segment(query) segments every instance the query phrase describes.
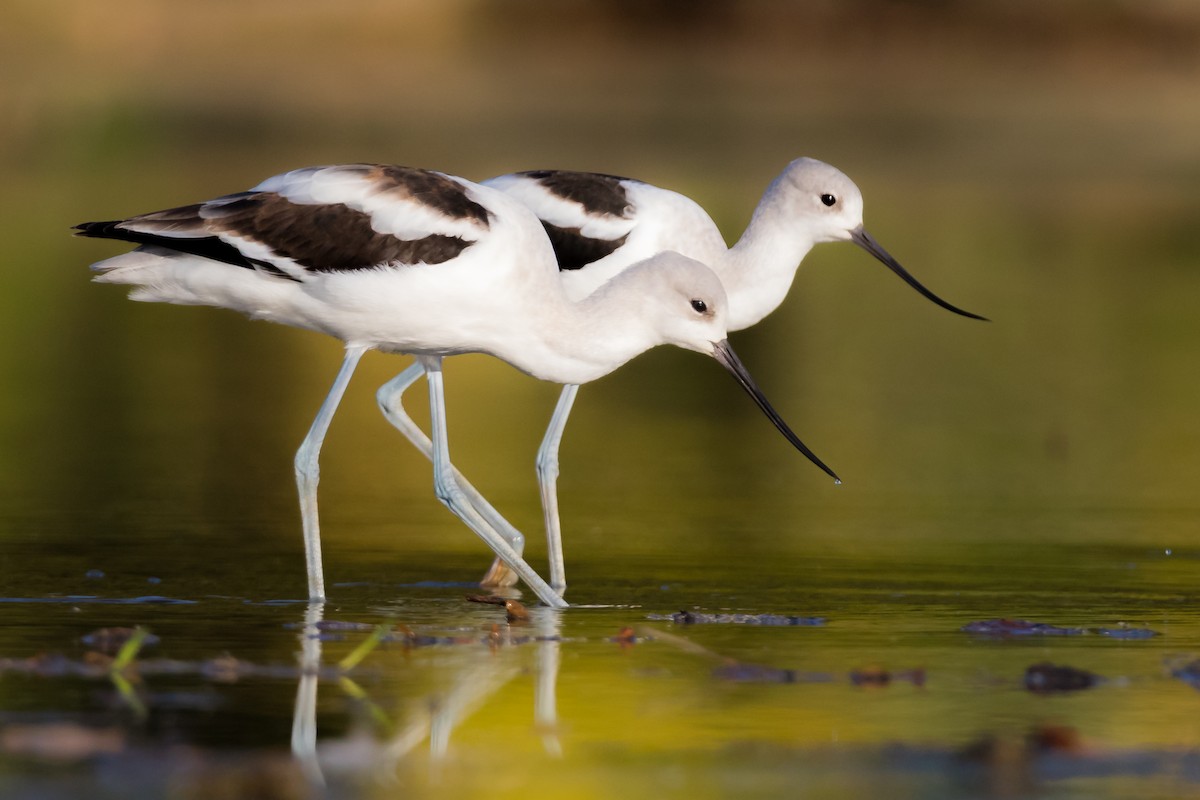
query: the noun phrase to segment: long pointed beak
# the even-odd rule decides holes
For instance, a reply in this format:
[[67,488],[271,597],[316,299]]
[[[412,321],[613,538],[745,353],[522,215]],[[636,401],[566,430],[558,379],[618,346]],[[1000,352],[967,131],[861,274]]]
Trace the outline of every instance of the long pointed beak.
[[840,484],[841,482],[837,475],[812,452],[793,432],[767,400],[735,353],[727,340],[714,343],[713,357],[732,374],[737,381],[753,399],[758,406],[790,443],[816,465]]
[[919,282],[906,270],[872,237],[860,226],[851,232],[851,240],[876,258],[894,272],[909,285],[919,293],[939,306],[952,312],[973,319],[988,321],[987,318],[963,310],[943,300],[932,292]]

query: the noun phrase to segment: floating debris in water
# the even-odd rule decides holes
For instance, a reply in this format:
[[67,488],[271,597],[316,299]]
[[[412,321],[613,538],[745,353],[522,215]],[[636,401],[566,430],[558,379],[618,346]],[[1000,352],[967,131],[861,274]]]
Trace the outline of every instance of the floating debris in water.
[[464,598],[469,602],[494,605],[503,606],[508,602],[508,599],[497,595],[468,595]]
[[505,608],[507,621],[511,623],[523,623],[529,621],[530,616],[526,607],[517,600],[496,595],[468,595],[464,598],[469,602],[501,606]]
[[[713,669],[713,676],[718,679],[732,682],[789,684],[801,682],[801,678],[795,670],[732,661]],[[820,676],[815,680],[805,680],[802,682],[830,682],[834,680],[833,676]]]
[[1196,689],[1200,690],[1200,659],[1183,660],[1182,658],[1168,660],[1167,666],[1172,676],[1186,683]]
[[1051,693],[1077,691],[1095,686],[1099,680],[1098,676],[1086,670],[1044,662],[1027,667],[1024,678],[1025,688],[1036,693]]
[[[1081,775],[1095,774],[1098,769],[1104,774],[1112,774],[1115,764],[1109,764],[1104,756],[1088,760],[1089,753],[1075,729],[1058,725],[1040,725],[1018,738],[989,734],[978,739],[957,752],[956,759],[961,763],[976,765],[986,770],[988,796],[1014,797],[1037,795],[1038,781],[1051,776],[1063,778]],[[1134,774],[1140,773],[1147,766],[1138,758],[1132,765],[1124,765],[1127,770],[1132,766]]]
[[1145,628],[1128,627],[1124,622],[1113,628],[1085,628],[1056,626],[1052,624],[1002,618],[970,622],[960,628],[963,632],[996,637],[1023,636],[1071,636],[1093,634],[1107,636],[1111,638],[1135,640],[1152,638],[1159,635],[1158,632]]
[[1062,753],[1075,755],[1082,753],[1084,749],[1081,737],[1077,730],[1069,726],[1053,724],[1042,724],[1029,731],[1025,738],[1026,745],[1030,750],[1040,753]]
[[1085,632],[1083,628],[1066,628],[1046,623],[1039,623],[1022,620],[1015,620],[1002,618],[967,623],[960,629],[965,632],[993,636],[1058,636],[1081,635]]
[[443,636],[418,633],[402,625],[395,631],[387,636],[384,641],[391,643],[398,643],[408,648],[412,648],[442,645],[452,645],[479,644],[481,640],[477,635]]
[[623,649],[648,640],[647,637],[638,637],[633,627],[626,626],[622,628],[616,636],[610,637],[609,641],[621,645]]
[[0,603],[9,604],[69,604],[73,605],[96,604],[113,604],[117,605],[136,604],[159,604],[194,605],[199,601],[156,596],[143,596],[128,598],[112,598],[93,595],[64,595],[44,597],[0,597]]
[[892,671],[880,666],[874,665],[854,670],[849,673],[850,682],[857,686],[886,686],[894,682],[907,682],[918,687],[924,686],[926,678],[925,669],[920,667],[906,670]]
[[126,735],[120,728],[94,728],[70,722],[54,722],[37,724],[9,724],[0,729],[0,752],[56,762],[74,762],[101,756],[116,755],[126,748]]
[[[733,660],[727,661],[713,670],[713,676],[721,680],[736,682],[789,684],[796,683],[835,683],[844,680],[838,674],[827,672],[803,672],[795,670],[741,662]],[[894,683],[909,683],[917,687],[924,687],[926,675],[923,668],[893,671],[873,664],[867,667],[851,670],[844,679],[854,686],[873,687],[886,687]]]
[[[178,676],[195,675],[220,682],[230,682],[249,677],[293,679],[306,671],[293,665],[264,665],[242,660],[227,654],[215,658],[201,660],[139,659],[127,669],[143,677],[162,675]],[[0,675],[7,673],[25,674],[49,678],[69,677],[90,678],[109,678],[117,665],[114,660],[102,654],[91,652],[79,660],[70,659],[60,654],[40,654],[27,658],[0,658]],[[335,679],[345,675],[344,671],[334,667],[322,668],[316,673],[323,679]]]
[[341,641],[345,639],[344,633],[351,632],[361,632],[368,633],[375,630],[376,626],[371,624],[336,620],[324,620],[313,623],[284,623],[283,628],[290,630],[313,630],[317,631],[307,636],[324,642],[335,641]]
[[1116,639],[1124,639],[1131,640],[1152,638],[1161,634],[1150,629],[1129,627],[1124,623],[1119,623],[1117,628],[1103,628],[1089,629],[1089,631],[1105,636]]
[[[363,623],[338,620],[321,620],[313,624],[317,630],[324,631],[349,632],[368,632],[372,631],[376,628],[376,624]],[[283,626],[287,629],[300,629],[308,626],[306,623],[287,623]]]
[[767,614],[732,614],[728,613],[712,614],[682,610],[671,615],[649,614],[646,618],[657,621],[669,621],[679,625],[702,624],[735,624],[773,626],[822,626],[827,621],[821,617],[813,617]]
[[510,623],[517,622],[521,623],[529,621],[529,614],[526,608],[519,602],[511,599],[504,602],[504,606],[506,610],[506,618]]
[[[134,636],[136,629],[124,627],[109,627],[99,629],[81,637],[81,641],[86,645],[96,651],[110,655],[115,654],[130,639]],[[160,639],[152,634],[144,633],[141,642],[142,646],[159,644]]]
[[84,578],[91,580],[98,580],[107,577],[104,571],[97,569],[90,569],[85,572]]

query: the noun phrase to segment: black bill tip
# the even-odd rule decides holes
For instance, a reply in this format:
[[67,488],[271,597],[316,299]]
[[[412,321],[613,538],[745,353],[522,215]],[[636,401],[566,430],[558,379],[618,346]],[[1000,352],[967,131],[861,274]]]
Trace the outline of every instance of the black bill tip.
[[729,344],[727,340],[714,343],[713,356],[738,382],[775,426],[795,448],[805,455],[808,459],[835,480],[836,484],[841,485],[841,479],[805,445],[784,421],[767,400]]
[[920,294],[939,306],[956,314],[969,318],[984,321],[990,321],[985,317],[966,311],[951,304],[940,298],[918,281],[872,237],[860,226],[851,232],[851,241],[865,250],[890,269]]

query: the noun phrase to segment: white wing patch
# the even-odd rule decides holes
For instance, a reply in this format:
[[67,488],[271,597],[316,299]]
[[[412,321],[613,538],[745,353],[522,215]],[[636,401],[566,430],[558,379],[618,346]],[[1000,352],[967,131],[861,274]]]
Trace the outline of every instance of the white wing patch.
[[[419,191],[405,191],[384,168],[373,165],[347,165],[299,169],[270,178],[258,185],[254,190],[273,192],[297,204],[312,205],[342,205],[368,215],[372,228],[379,233],[405,240],[421,239],[433,235],[453,237],[469,241],[477,241],[487,229],[477,216],[453,216],[434,203],[426,201]],[[467,187],[450,177],[437,173],[419,172],[421,176],[435,175],[452,183],[457,191],[468,195]]]
[[624,217],[588,211],[582,203],[562,197],[549,189],[535,178],[522,174],[508,174],[484,181],[483,185],[499,190],[516,199],[532,211],[542,221],[563,229],[577,231],[585,238],[608,240],[616,240],[628,235],[637,224],[636,209],[631,207]]

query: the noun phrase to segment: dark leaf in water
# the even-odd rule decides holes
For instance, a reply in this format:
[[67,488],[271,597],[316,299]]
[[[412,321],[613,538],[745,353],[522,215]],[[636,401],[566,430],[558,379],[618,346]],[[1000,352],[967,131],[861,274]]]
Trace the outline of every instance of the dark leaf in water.
[[670,615],[647,614],[648,619],[662,621],[670,621],[676,624],[734,624],[776,626],[819,626],[825,624],[825,618],[767,614],[713,614],[683,610]]
[[1047,663],[1040,663],[1028,667],[1025,674],[1025,687],[1031,691],[1037,693],[1076,691],[1092,687],[1097,683],[1098,676],[1085,670],[1066,666],[1060,666]]
[[[373,624],[335,620],[323,620],[315,623],[315,628],[320,631],[335,632],[371,632],[377,627]],[[293,622],[282,625],[286,629],[293,630],[306,628],[306,623]]]
[[849,675],[850,682],[857,686],[886,686],[893,682],[908,682],[915,686],[923,686],[925,682],[925,672],[923,668],[895,671],[890,671],[880,666],[873,665],[851,671]]
[[1101,628],[1093,629],[1095,633],[1112,638],[1126,640],[1146,639],[1161,635],[1157,632],[1146,628],[1136,628],[1120,626],[1115,628]]
[[1194,659],[1186,662],[1178,661],[1169,663],[1168,667],[1172,676],[1188,684],[1194,688],[1200,689],[1200,659]]
[[851,671],[850,676],[851,683],[861,686],[885,686],[891,682],[892,678],[891,674],[884,668],[877,666],[870,666],[864,668]]
[[733,682],[786,684],[795,683],[834,683],[840,679],[833,674],[825,672],[806,672],[727,660],[720,666],[713,670],[713,676],[721,680]]
[[1150,629],[1129,627],[1123,623],[1111,628],[1077,628],[1056,626],[1052,624],[1002,618],[967,623],[960,629],[965,632],[993,637],[1027,636],[1069,636],[1091,634],[1096,634],[1113,638],[1131,640],[1152,638],[1160,634]]
[[508,601],[507,599],[496,595],[468,595],[464,598],[469,602],[504,606]]
[[729,662],[714,669],[713,674],[717,679],[735,682],[777,683],[797,683],[797,676],[794,670],[737,662]]
[[1044,623],[999,618],[968,623],[961,628],[965,632],[993,636],[1046,636],[1081,635],[1086,632],[1081,628],[1066,628]]

